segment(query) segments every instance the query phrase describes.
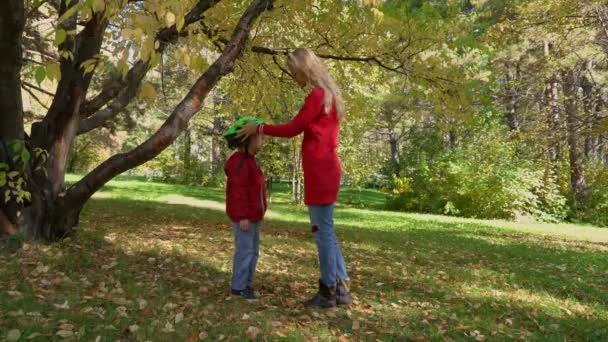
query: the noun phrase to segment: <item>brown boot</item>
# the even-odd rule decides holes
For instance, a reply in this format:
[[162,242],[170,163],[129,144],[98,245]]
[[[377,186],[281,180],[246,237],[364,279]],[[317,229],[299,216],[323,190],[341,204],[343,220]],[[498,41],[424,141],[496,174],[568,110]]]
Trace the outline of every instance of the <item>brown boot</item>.
[[339,280],[336,287],[336,304],[339,305],[348,305],[352,304],[352,297],[350,291],[350,281],[340,280]]
[[319,282],[319,291],[315,296],[308,300],[303,303],[306,307],[310,307],[329,308],[336,307],[336,287],[329,287],[324,284],[320,279]]

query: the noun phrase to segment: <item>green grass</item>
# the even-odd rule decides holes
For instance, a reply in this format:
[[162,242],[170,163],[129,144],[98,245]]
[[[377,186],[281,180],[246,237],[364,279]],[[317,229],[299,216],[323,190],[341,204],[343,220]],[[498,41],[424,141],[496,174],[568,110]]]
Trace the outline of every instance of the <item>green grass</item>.
[[263,230],[261,256],[255,285],[264,296],[259,303],[250,304],[228,297],[233,242],[231,228],[223,212],[223,190],[144,182],[140,179],[119,178],[93,197],[83,212],[77,236],[54,245],[27,244],[17,255],[0,257],[0,341],[13,329],[18,329],[23,339],[39,333],[37,340],[60,339],[59,330],[75,339],[108,341],[123,340],[180,341],[200,338],[243,341],[250,326],[260,329],[259,340],[346,340],[350,341],[457,340],[577,340],[608,341],[608,230],[585,226],[474,220],[373,210],[383,205],[381,192],[347,190],[340,196],[350,204],[337,207],[335,220],[351,276],[356,302],[352,307],[320,312],[303,308],[298,302],[313,293],[318,273],[315,246],[309,228],[306,209],[289,204],[289,196],[276,188]]

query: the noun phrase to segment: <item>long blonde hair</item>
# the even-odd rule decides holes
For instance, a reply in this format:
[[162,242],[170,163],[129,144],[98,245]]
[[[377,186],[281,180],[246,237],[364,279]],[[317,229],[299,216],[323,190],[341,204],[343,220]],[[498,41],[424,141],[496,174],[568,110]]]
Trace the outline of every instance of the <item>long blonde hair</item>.
[[324,101],[325,113],[330,114],[333,102],[335,101],[336,110],[339,119],[343,119],[345,115],[344,104],[339,87],[329,73],[327,68],[320,58],[314,52],[309,49],[303,48],[299,48],[288,54],[288,64],[292,71],[299,71],[305,75],[309,86],[323,88],[324,92]]

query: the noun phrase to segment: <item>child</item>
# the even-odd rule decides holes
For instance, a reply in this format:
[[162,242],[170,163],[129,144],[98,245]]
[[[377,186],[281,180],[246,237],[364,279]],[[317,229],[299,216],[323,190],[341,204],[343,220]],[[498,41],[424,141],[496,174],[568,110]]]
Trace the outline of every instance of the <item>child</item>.
[[257,261],[259,256],[260,234],[261,223],[267,207],[266,196],[266,190],[264,176],[255,157],[256,153],[260,150],[263,144],[263,135],[259,134],[252,135],[244,141],[236,136],[239,127],[251,122],[261,124],[259,119],[251,117],[245,117],[238,120],[224,135],[231,149],[238,149],[227,161],[224,169],[227,177],[226,198],[226,211],[233,224],[235,240],[235,252],[233,262],[233,272],[231,286],[231,294],[255,301],[257,297],[252,287]]

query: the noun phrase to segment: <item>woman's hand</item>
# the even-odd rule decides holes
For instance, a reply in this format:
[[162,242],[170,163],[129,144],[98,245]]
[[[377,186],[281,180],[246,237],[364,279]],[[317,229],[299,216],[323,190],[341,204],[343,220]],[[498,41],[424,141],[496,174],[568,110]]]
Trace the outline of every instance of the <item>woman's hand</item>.
[[254,123],[249,123],[246,125],[242,126],[239,130],[236,135],[237,138],[241,138],[241,141],[244,141],[251,136],[256,134],[258,130],[258,125]]

